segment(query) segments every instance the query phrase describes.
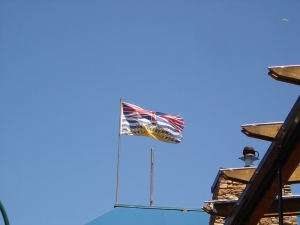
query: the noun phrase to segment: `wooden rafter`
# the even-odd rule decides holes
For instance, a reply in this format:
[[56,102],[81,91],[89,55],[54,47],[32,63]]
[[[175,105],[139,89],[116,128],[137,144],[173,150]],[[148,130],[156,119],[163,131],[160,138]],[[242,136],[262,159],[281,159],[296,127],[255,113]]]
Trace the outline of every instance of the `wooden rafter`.
[[269,67],[269,72],[268,74],[275,79],[279,81],[300,85],[300,65],[292,65],[290,66],[285,66]]

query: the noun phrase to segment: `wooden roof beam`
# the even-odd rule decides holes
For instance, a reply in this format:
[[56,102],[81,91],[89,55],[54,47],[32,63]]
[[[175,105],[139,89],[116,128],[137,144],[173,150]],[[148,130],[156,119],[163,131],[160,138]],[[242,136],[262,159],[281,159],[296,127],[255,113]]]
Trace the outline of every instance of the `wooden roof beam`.
[[[203,210],[209,214],[214,215],[225,217],[229,216],[229,215],[237,202],[237,200],[214,200],[210,201],[206,201],[207,205],[202,208]],[[283,216],[287,216],[298,215],[300,214],[300,196],[298,195],[293,195],[289,196],[283,196],[282,200],[283,206]],[[268,209],[264,214],[263,217],[279,216],[278,215],[278,199],[276,198]]]
[[269,71],[268,75],[279,81],[285,82],[293,84],[300,85],[300,65],[291,65],[287,66],[283,66],[269,67]]
[[[249,167],[249,169],[243,170],[225,170],[221,172],[221,176],[223,176],[230,179],[236,180],[242,182],[249,182],[254,173],[255,173],[256,169],[255,167]],[[290,177],[287,182],[287,184],[293,184],[300,183],[300,165],[298,165],[298,166],[295,171],[294,171]]]
[[267,123],[249,124],[241,125],[242,129],[241,132],[250,137],[269,141],[273,141],[281,127],[282,127],[283,122],[275,122],[271,123]]

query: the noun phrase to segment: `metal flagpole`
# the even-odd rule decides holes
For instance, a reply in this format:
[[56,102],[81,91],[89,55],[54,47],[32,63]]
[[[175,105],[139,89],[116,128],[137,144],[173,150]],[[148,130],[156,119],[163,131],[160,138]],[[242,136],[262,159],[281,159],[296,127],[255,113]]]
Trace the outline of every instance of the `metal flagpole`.
[[120,155],[121,139],[121,129],[122,115],[123,111],[122,104],[122,100],[120,97],[120,109],[119,126],[118,143],[118,154],[117,171],[117,175],[116,192],[116,200],[115,204],[118,204],[118,191],[119,187],[120,173]]
[[153,186],[154,182],[154,150],[155,149],[151,148],[151,165],[150,180],[150,206],[153,206],[153,194],[154,184]]

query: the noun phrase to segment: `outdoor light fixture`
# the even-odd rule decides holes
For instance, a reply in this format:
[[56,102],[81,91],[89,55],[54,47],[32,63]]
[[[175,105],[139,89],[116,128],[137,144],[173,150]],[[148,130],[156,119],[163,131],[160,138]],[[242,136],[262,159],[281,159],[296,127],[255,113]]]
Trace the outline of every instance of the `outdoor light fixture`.
[[[253,161],[258,160],[259,160],[259,154],[256,150],[255,152],[253,148],[254,147],[248,146],[244,148],[243,153],[244,156],[239,158],[240,159],[244,161],[245,161],[245,167],[252,167],[253,165]],[[257,153],[257,157],[256,155],[255,153]]]

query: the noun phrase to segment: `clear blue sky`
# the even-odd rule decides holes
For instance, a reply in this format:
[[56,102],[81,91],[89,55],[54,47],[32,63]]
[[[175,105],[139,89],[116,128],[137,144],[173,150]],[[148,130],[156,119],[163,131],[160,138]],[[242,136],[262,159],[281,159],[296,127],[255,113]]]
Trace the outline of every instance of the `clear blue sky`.
[[173,114],[181,113],[186,123],[183,133],[184,140],[178,145],[169,144],[145,137],[122,137],[120,194],[118,203],[125,204],[149,205],[150,147],[155,148],[155,177],[154,206],[190,207],[201,208],[206,200],[211,199],[210,188],[220,167],[242,167],[245,163],[239,160],[244,146],[251,145],[263,156],[271,143],[246,137],[241,132],[240,124],[284,121],[299,94],[299,86],[276,81],[267,75],[269,66],[299,64],[300,42],[300,5],[299,1],[123,1],[15,1],[1,0],[0,5],[0,147],[1,154],[0,175],[0,199],[6,208],[11,224],[18,225],[84,224],[112,209],[115,201],[119,112],[119,98],[146,109]]

